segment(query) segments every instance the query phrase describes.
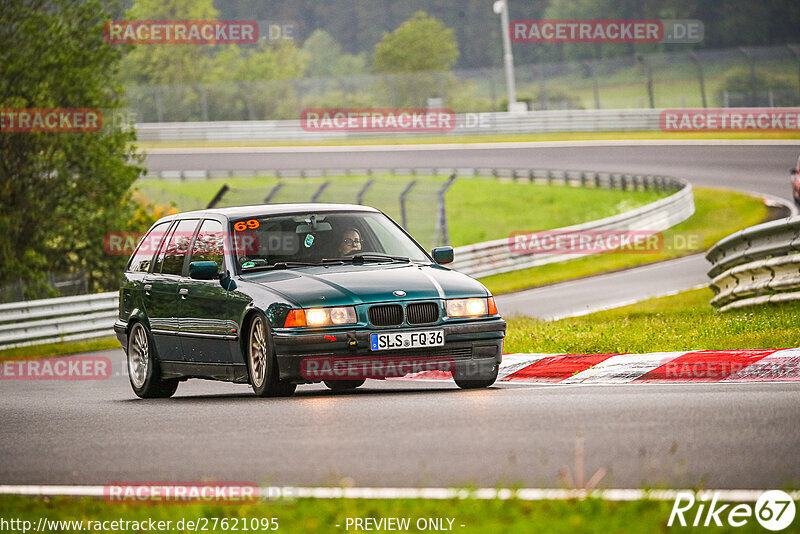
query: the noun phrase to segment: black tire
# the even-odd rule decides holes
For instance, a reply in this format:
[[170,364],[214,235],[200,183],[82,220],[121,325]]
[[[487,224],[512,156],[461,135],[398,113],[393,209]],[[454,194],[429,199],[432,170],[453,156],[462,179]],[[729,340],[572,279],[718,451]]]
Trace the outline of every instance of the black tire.
[[135,322],[131,327],[128,339],[127,359],[129,380],[135,394],[141,398],[170,398],[177,389],[179,381],[175,379],[162,380],[155,346],[149,331],[146,326],[139,322]]
[[279,372],[271,334],[268,323],[264,315],[259,313],[251,320],[247,333],[245,355],[251,385],[255,394],[260,397],[287,397],[293,395],[297,385],[279,379]]
[[454,381],[459,388],[464,389],[476,389],[489,387],[495,383],[499,369],[499,365],[494,362],[488,365],[484,363],[476,364],[469,361],[470,365],[464,368],[457,368],[453,374]]
[[327,380],[323,383],[330,389],[335,392],[352,390],[357,388],[364,384],[366,380],[363,379],[359,380]]

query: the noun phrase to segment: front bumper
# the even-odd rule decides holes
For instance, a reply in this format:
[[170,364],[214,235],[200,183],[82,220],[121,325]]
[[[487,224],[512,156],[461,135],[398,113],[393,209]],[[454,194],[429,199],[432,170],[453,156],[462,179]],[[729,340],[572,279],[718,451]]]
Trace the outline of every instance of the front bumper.
[[[405,359],[424,364],[428,360],[446,362],[448,367],[456,371],[491,368],[501,363],[503,340],[506,328],[505,320],[499,319],[437,325],[426,327],[397,327],[398,331],[408,332],[438,330],[444,330],[445,342],[443,346],[429,348],[370,351],[370,333],[391,331],[386,329],[376,330],[341,330],[310,333],[273,331],[273,338],[281,379],[294,382],[312,382],[322,380],[307,373],[309,360],[350,362],[367,360],[376,362]],[[409,372],[416,372],[418,368],[407,367]]]

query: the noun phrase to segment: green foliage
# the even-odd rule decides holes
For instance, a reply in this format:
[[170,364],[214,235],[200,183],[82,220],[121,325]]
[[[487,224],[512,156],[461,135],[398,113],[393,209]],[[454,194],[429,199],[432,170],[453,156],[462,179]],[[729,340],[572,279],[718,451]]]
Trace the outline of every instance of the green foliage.
[[120,51],[102,39],[103,24],[113,17],[113,7],[96,0],[62,0],[51,2],[6,0],[0,8],[0,17],[4,22],[0,27],[0,108],[97,108],[105,114],[103,128],[96,132],[0,133],[0,285],[20,278],[28,282],[28,296],[39,295],[43,289],[44,272],[72,272],[88,268],[90,290],[109,288],[110,277],[118,275],[119,269],[111,270],[122,258],[103,255],[103,236],[107,231],[120,230],[135,210],[128,189],[143,170],[137,165],[141,160],[134,150],[135,131],[115,119],[114,112],[122,107],[122,88],[113,82],[118,74]]
[[332,35],[324,30],[318,29],[313,32],[305,41],[302,47],[302,52],[308,57],[307,75],[311,77],[323,77],[358,74],[366,72],[366,61],[363,55],[344,54],[339,43],[334,39]]
[[778,107],[785,106],[792,106],[796,101],[796,89],[792,84],[782,79],[758,70],[752,73],[749,69],[738,68],[729,70],[725,75],[720,90],[716,96],[719,105],[725,105],[724,91],[728,91],[728,98],[727,105],[731,107],[762,106],[769,105],[769,91],[773,91],[773,104]]

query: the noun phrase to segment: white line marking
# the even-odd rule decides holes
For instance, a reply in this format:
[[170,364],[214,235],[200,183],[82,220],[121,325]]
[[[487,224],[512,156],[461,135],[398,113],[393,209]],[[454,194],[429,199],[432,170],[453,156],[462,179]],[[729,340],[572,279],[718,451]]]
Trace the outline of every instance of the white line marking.
[[[557,500],[595,498],[611,501],[627,501],[646,500],[669,501],[674,500],[678,493],[690,493],[695,495],[701,500],[711,498],[713,494],[717,494],[720,501],[731,502],[754,502],[765,490],[735,489],[704,490],[697,492],[690,490],[676,490],[606,489],[593,491],[547,488],[498,489],[494,488],[463,489],[430,487],[426,488],[358,487],[312,487],[271,486],[259,488],[259,496],[271,498],[361,499],[427,499],[438,500],[455,499],[502,500],[515,499],[535,501],[540,500]],[[0,485],[0,495],[59,496],[103,497],[105,486],[79,485]],[[788,494],[795,500],[800,499],[800,491],[792,491]]]

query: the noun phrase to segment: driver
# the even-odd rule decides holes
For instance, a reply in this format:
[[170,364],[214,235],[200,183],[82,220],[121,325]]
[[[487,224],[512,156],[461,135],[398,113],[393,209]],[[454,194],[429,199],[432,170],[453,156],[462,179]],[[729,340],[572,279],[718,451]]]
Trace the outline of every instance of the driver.
[[342,233],[342,238],[339,245],[339,253],[342,257],[361,250],[361,241],[359,232],[354,228],[349,228]]

